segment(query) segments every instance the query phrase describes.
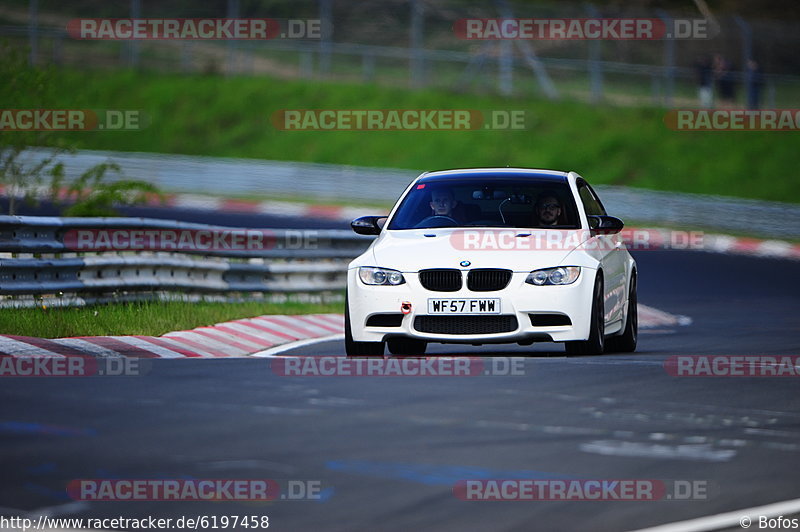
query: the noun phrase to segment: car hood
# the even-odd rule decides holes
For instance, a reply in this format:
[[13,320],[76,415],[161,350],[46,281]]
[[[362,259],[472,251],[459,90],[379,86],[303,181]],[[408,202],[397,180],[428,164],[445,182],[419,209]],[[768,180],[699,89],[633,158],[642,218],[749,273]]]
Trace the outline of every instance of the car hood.
[[[439,228],[429,229],[394,231],[384,231],[374,243],[371,249],[375,266],[395,269],[405,272],[412,272],[429,268],[501,268],[519,272],[531,271],[535,269],[561,265],[567,255],[582,244],[589,236],[588,231],[576,230],[511,229],[486,229]],[[467,265],[460,265],[464,261],[470,261]]]

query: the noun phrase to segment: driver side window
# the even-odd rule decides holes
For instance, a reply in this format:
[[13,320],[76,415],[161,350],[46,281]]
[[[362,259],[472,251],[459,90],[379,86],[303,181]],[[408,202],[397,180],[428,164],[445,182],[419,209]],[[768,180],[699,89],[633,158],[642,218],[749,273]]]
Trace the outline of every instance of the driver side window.
[[586,183],[580,183],[578,189],[579,195],[587,215],[606,215],[606,211],[593,192]]

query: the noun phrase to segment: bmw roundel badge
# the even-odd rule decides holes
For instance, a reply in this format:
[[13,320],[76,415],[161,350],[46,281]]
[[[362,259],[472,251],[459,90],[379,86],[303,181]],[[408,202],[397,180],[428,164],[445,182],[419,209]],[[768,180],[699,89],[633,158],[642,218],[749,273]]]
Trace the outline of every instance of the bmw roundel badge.
[[471,265],[471,262],[467,260],[464,260],[460,262],[460,266],[465,267],[467,267]]

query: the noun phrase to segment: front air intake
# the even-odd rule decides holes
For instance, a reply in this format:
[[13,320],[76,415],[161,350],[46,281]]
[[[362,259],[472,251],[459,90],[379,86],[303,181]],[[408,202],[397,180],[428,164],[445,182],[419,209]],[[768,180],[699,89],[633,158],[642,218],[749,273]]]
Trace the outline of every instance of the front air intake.
[[436,334],[463,335],[490,334],[513,332],[517,329],[518,323],[515,315],[447,316],[440,316],[424,315],[415,317],[414,324],[414,329],[420,332]]
[[402,313],[386,313],[384,314],[375,314],[369,317],[366,322],[366,326],[377,327],[401,327],[404,316]]

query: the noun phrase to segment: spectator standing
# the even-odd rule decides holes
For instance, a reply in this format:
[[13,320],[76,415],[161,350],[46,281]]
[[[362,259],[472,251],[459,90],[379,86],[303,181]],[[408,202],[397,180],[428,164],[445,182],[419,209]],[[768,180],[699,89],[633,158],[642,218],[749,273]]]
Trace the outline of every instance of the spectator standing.
[[698,94],[699,106],[702,108],[713,108],[714,103],[713,98],[714,93],[713,88],[713,76],[712,61],[710,56],[699,56],[695,63],[696,76],[698,87]]
[[747,91],[747,108],[755,110],[760,108],[760,104],[761,93],[764,83],[764,76],[760,64],[753,59],[749,59],[747,63],[746,79]]
[[735,104],[736,88],[736,81],[734,69],[734,65],[720,54],[715,54],[713,64],[714,77],[716,81],[718,94],[722,107],[733,107]]

